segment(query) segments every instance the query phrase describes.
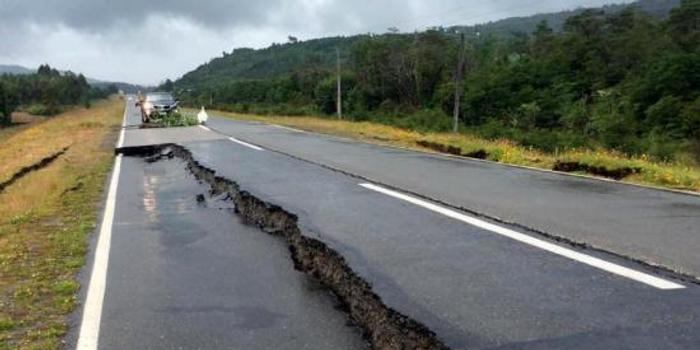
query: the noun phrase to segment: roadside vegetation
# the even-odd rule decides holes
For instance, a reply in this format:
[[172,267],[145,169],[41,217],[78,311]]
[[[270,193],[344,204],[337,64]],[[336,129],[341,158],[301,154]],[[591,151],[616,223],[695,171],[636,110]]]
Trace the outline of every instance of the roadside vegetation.
[[79,287],[76,277],[77,270],[84,265],[89,233],[95,228],[104,185],[113,160],[113,149],[123,112],[123,101],[114,98],[95,103],[90,109],[76,108],[46,120],[25,126],[11,134],[0,134],[0,183],[5,183],[24,168],[30,167],[63,150],[55,159],[23,175],[0,191],[0,289],[0,349],[56,349],[61,347],[61,338],[67,330],[66,315],[76,307],[76,293]]
[[179,111],[177,112],[172,112],[167,114],[159,115],[154,115],[152,118],[152,122],[155,126],[162,127],[180,127],[193,126],[198,125],[198,121],[194,112],[185,112]]
[[688,165],[682,162],[665,162],[656,160],[646,155],[629,156],[619,152],[602,149],[570,149],[559,152],[546,152],[533,147],[528,147],[506,139],[489,140],[464,132],[457,134],[446,132],[423,132],[371,122],[358,122],[317,117],[266,116],[228,112],[216,112],[217,115],[239,120],[255,121],[285,126],[308,131],[353,138],[372,143],[419,150],[446,153],[515,165],[604,177],[632,183],[657,186],[681,190],[700,191],[700,167]]
[[[314,116],[320,119],[274,119],[277,123],[287,125],[303,120],[313,128],[336,112],[334,49],[341,48],[344,116],[348,120],[378,128],[380,124],[413,131],[415,138],[426,139],[434,144],[423,142],[424,147],[449,151],[448,146],[460,147],[463,153],[484,150],[485,158],[502,162],[585,173],[677,188],[696,189],[700,155],[700,0],[664,1],[644,0],[630,6],[578,11],[562,20],[554,27],[543,21],[528,32],[514,31],[507,35],[485,31],[479,35],[481,27],[461,28],[438,28],[411,34],[392,33],[287,43],[261,50],[241,49],[213,60],[175,82],[169,82],[163,87],[182,92],[181,99],[189,104],[244,114]],[[460,135],[449,135],[454,105],[454,75],[460,40],[458,30],[467,33],[466,72],[459,116]],[[372,134],[380,139],[392,137]]]
[[116,87],[112,86],[101,88],[91,87],[83,75],[70,72],[61,72],[47,65],[41,65],[35,74],[11,75],[0,75],[0,128],[8,127],[21,122],[13,119],[13,112],[22,112],[27,115],[40,116],[52,116],[78,105],[89,107],[92,100],[104,98],[111,94],[116,93]]

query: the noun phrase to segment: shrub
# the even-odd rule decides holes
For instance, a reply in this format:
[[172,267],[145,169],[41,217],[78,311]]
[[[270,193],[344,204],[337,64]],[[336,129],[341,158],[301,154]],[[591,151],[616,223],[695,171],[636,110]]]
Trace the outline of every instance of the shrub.
[[172,127],[189,126],[193,126],[199,124],[195,116],[190,114],[184,114],[177,112],[172,112],[172,113],[161,115],[154,118],[154,123],[164,127]]
[[51,108],[50,108],[43,104],[33,104],[23,108],[23,111],[31,115],[43,116],[47,116],[51,115],[55,113],[55,107]]
[[645,111],[646,118],[646,122],[655,129],[668,132],[673,136],[677,138],[681,136],[682,128],[682,122],[680,115],[682,104],[680,98],[673,96],[664,96],[651,106]]

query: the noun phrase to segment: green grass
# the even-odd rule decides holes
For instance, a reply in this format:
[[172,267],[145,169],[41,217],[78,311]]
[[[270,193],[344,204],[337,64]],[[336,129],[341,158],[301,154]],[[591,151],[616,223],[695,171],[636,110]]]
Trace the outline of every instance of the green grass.
[[0,349],[57,349],[61,347],[61,338],[67,330],[66,315],[76,308],[77,302],[76,293],[80,286],[74,277],[84,262],[88,247],[86,238],[95,228],[104,185],[113,161],[113,147],[123,111],[123,102],[116,100],[96,104],[90,109],[77,109],[23,130],[0,142],[0,179],[20,168],[33,163],[63,146],[70,145],[70,149],[47,167],[28,174],[0,193],[0,264]]

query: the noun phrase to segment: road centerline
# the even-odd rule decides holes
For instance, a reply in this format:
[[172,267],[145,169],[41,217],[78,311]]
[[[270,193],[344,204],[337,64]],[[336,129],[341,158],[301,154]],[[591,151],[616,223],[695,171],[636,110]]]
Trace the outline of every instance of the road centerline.
[[257,146],[243,141],[237,139],[233,137],[232,137],[227,138],[231,141],[241,145],[258,151],[262,151],[264,149],[262,148]]
[[360,186],[370,190],[384,194],[394,198],[399,199],[468,224],[526,244],[573,260],[605,271],[620,276],[663,290],[672,290],[686,288],[683,285],[660,278],[588,255],[509,229],[466,215],[414,197],[369,183],[361,183]]
[[293,128],[281,125],[274,124],[270,124],[271,126],[276,128],[290,131],[298,133],[305,133],[305,131],[298,129]]
[[[263,151],[264,149],[258,146],[249,143],[238,139],[231,136],[229,136],[228,139],[233,142],[249,148],[253,149],[257,151]],[[207,131],[211,132],[215,132],[215,131],[203,125],[197,125],[201,128]]]

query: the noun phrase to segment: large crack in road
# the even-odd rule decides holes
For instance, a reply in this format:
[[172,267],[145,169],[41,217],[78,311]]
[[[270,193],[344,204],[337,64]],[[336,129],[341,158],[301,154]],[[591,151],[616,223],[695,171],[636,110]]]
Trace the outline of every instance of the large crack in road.
[[[125,155],[121,183],[134,184],[147,179],[155,184],[155,211],[162,214],[154,227],[145,224],[140,206],[146,186],[126,186],[118,193],[115,225],[115,245],[110,270],[102,340],[114,348],[123,348],[126,340],[120,329],[132,326],[152,348],[166,348],[170,344],[212,348],[237,344],[245,348],[365,348],[368,344],[375,349],[516,348],[692,348],[697,342],[697,279],[628,257],[624,249],[618,254],[575,236],[565,238],[547,234],[558,230],[531,230],[528,220],[497,219],[463,207],[486,200],[473,187],[451,179],[501,176],[501,171],[478,163],[454,163],[418,154],[326,142],[317,137],[287,140],[268,148],[268,132],[255,140],[244,125],[235,124],[231,135],[204,128],[130,130],[117,152]],[[502,228],[525,232],[547,243],[652,277],[687,283],[684,288],[668,291],[560,255],[547,253],[534,245],[523,245],[500,233]],[[506,181],[526,176],[548,184],[547,188],[535,187],[556,199],[562,199],[555,182],[608,189],[604,194],[629,194],[628,187],[618,187],[510,169]],[[237,328],[238,306],[249,306],[288,315],[284,322],[254,333]],[[474,220],[448,220],[450,209],[473,216]],[[417,187],[414,180],[429,175],[438,177]],[[316,296],[299,285],[300,280],[322,293]],[[206,209],[210,207],[228,207],[226,216]],[[565,215],[556,222],[574,222],[575,218]],[[369,190],[365,181],[386,191]],[[307,308],[312,304],[325,300],[326,306]],[[520,195],[517,189],[509,188],[506,195]],[[416,175],[405,177],[400,174],[417,170]],[[333,152],[313,153],[320,147]],[[184,328],[193,338],[181,336]],[[618,234],[613,221],[609,229]],[[444,189],[459,192],[454,197]],[[157,315],[153,310],[171,310]]]
[[305,236],[297,224],[297,216],[276,205],[260,200],[239,187],[235,181],[217,176],[214,171],[199,164],[187,149],[177,145],[131,148],[126,154],[144,156],[150,162],[155,162],[165,158],[177,158],[185,161],[189,170],[197,179],[210,186],[212,196],[227,195],[227,199],[234,203],[237,212],[246,222],[259,228],[263,231],[283,239],[288,245],[295,268],[312,277],[334,294],[351,320],[362,329],[365,336],[374,349],[444,349],[448,348],[433,332],[420,323],[384,304],[379,296],[372,291],[372,286],[349,267],[343,256],[319,240]]
[[[311,276],[295,269],[286,242],[278,237],[264,233],[235,214],[235,206],[227,194],[208,196],[211,187],[188,171],[186,162],[178,158],[156,160],[142,157],[121,157],[120,188],[117,198],[107,280],[107,288],[101,313],[98,349],[335,349],[344,350],[369,348],[369,344],[358,327],[341,311],[342,307],[336,297]],[[67,338],[68,346],[75,345],[77,332]]]
[[[686,303],[694,299],[695,287],[675,293],[660,293],[633,281],[612,277],[604,272],[591,270],[577,263],[512,244],[485,232],[471,231],[464,237],[465,226],[433,216],[413,207],[405,207],[363,191],[354,192],[356,179],[341,179],[342,185],[337,185],[335,174],[269,153],[248,151],[226,153],[230,146],[226,140],[182,145],[171,144],[122,149],[123,154],[140,156],[153,163],[172,158],[183,161],[192,175],[216,198],[232,203],[237,214],[249,225],[278,238],[287,246],[295,268],[309,276],[335,295],[347,317],[363,331],[366,340],[374,349],[418,349],[485,348],[504,344],[534,341],[585,348],[597,344],[618,345],[619,337],[609,333],[609,329],[625,329],[624,335],[636,341],[652,333],[658,335],[646,348],[668,343],[660,337],[672,336],[679,345],[695,341],[685,338],[694,323],[695,307],[687,308]],[[371,215],[378,211],[386,218],[403,218],[387,224]],[[369,265],[363,253],[381,255]],[[358,214],[370,221],[369,226],[354,221]],[[343,200],[327,202],[324,198],[338,196],[344,193]],[[220,225],[218,231],[232,233],[235,229]],[[588,334],[589,339],[579,343],[577,334]],[[623,264],[630,262],[605,255],[610,260]],[[552,322],[552,327],[540,327],[541,322]],[[412,261],[411,268],[403,265],[407,258]],[[642,321],[656,325],[652,331]],[[522,286],[525,280],[538,282]],[[247,162],[252,155],[257,162]],[[441,233],[435,237],[433,227]]]

